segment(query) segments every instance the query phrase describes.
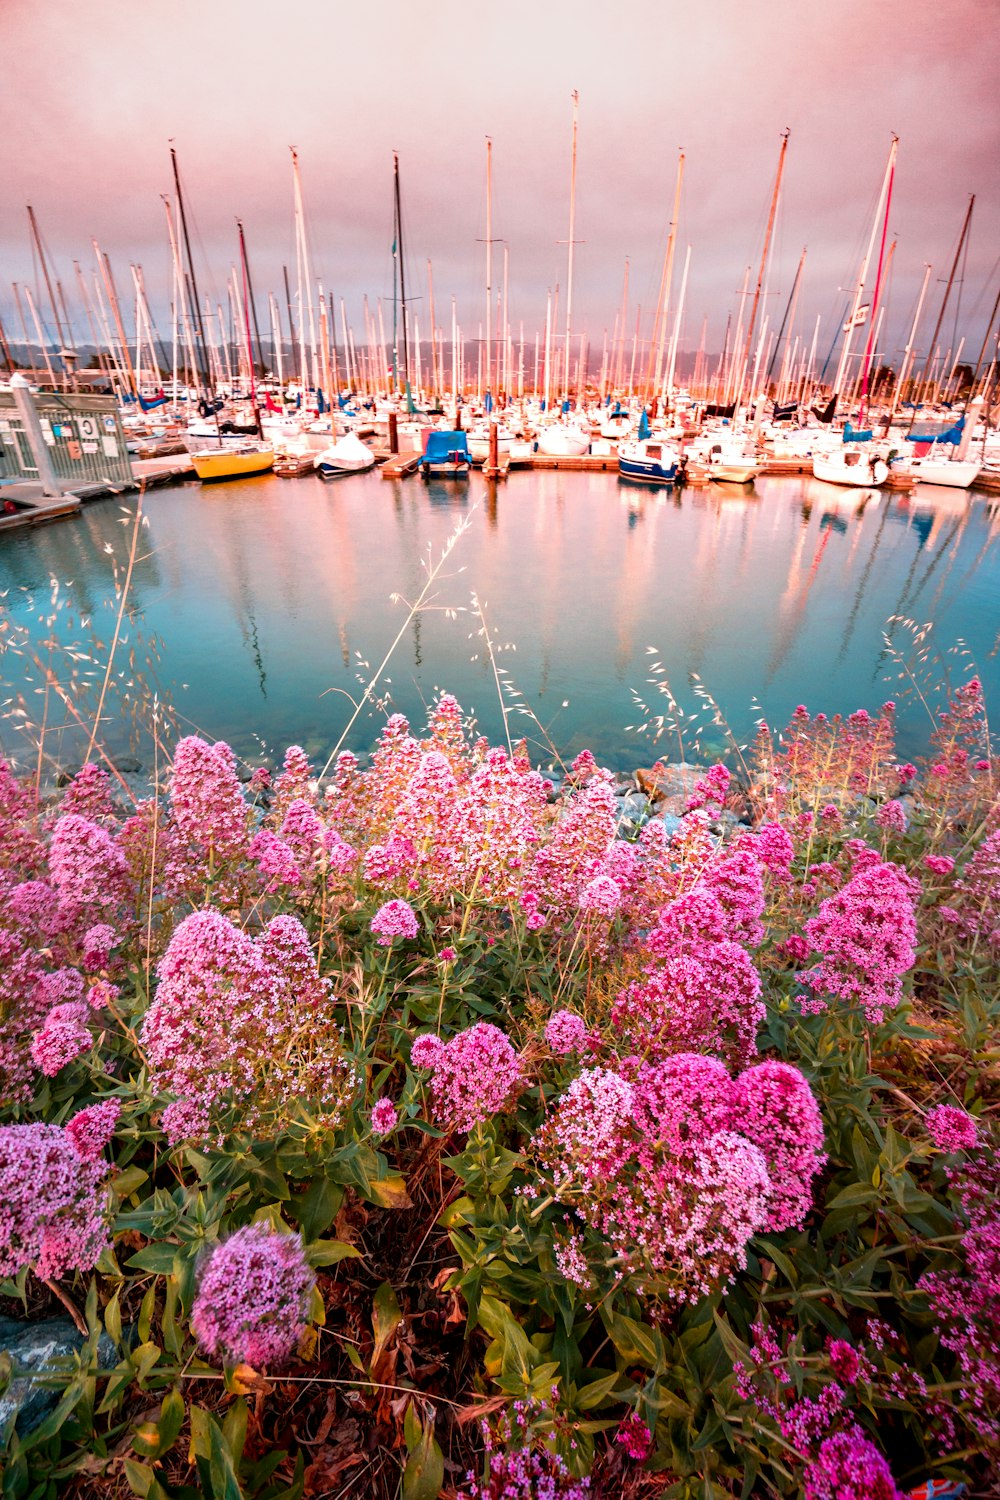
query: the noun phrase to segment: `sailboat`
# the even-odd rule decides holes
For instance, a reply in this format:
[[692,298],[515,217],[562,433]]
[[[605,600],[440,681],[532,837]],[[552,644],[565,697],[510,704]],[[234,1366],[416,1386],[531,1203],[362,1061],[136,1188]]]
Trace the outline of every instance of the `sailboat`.
[[259,476],[273,469],[275,456],[273,447],[263,442],[257,396],[253,349],[250,333],[250,303],[251,297],[245,241],[242,223],[237,220],[238,226],[243,287],[243,306],[247,355],[250,379],[251,405],[260,442],[249,441],[233,446],[216,448],[192,452],[191,459],[197,477],[205,484]]

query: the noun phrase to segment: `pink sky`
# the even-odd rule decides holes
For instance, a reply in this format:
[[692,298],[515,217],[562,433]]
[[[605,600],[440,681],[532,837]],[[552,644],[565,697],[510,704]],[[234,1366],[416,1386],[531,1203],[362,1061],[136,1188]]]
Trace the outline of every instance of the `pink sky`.
[[[993,0],[684,0],[639,0],[621,5],[515,0],[492,7],[466,3],[343,5],[331,0],[173,0],[160,7],[133,0],[2,0],[0,21],[6,80],[0,111],[5,154],[0,186],[0,312],[10,337],[17,332],[11,283],[35,276],[24,204],[32,203],[67,295],[72,291],[74,257],[91,273],[93,235],[111,256],[121,288],[131,260],[141,263],[164,332],[170,268],[160,193],[172,191],[167,143],[172,136],[180,156],[203,291],[218,299],[236,251],[235,218],[244,220],[258,296],[279,290],[282,262],[295,270],[289,144],[299,149],[315,270],[361,329],[361,297],[391,296],[391,151],[400,152],[409,277],[414,296],[426,297],[426,261],[432,259],[438,324],[449,327],[452,293],[466,334],[474,337],[483,304],[486,134],[493,138],[494,233],[509,246],[511,320],[531,340],[544,321],[546,288],[565,284],[572,89],[580,93],[574,327],[599,345],[620,304],[625,257],[631,260],[630,326],[641,302],[647,331],[656,297],[679,146],[687,156],[674,287],[687,243],[693,250],[683,342],[693,350],[707,315],[710,347],[718,347],[746,267],[757,267],[782,128],[792,132],[765,310],[779,322],[803,245],[809,245],[797,325],[804,337],[822,314],[821,346],[832,334],[867,240],[892,131],[901,136],[891,232],[898,236],[883,348],[893,356],[908,326],[925,261],[935,266],[923,335],[928,339],[970,192],[978,194],[957,325],[974,360],[1000,280],[998,176],[1000,43]],[[954,302],[941,341],[952,343]],[[426,299],[413,307],[426,333]]]

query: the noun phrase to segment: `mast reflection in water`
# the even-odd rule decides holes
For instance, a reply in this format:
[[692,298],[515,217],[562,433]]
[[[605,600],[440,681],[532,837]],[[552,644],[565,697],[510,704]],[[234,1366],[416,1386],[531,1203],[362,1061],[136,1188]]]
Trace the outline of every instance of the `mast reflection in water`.
[[[892,615],[933,622],[939,648],[964,640],[993,702],[1000,698],[996,601],[1000,593],[1000,506],[974,493],[919,486],[911,495],[837,489],[808,478],[760,478],[752,488],[718,485],[675,491],[620,484],[612,474],[542,471],[513,474],[498,488],[475,474],[465,482],[382,481],[377,474],[350,476],[331,488],[314,479],[284,481],[269,476],[236,485],[154,491],[144,501],[149,523],[134,578],[133,599],[145,632],[161,639],[160,680],[188,725],[251,756],[262,741],[273,751],[295,742],[322,758],[339,736],[375,664],[382,660],[459,519],[471,517],[417,624],[406,630],[387,669],[392,706],[422,727],[426,705],[440,688],[453,692],[494,743],[505,738],[492,670],[474,637],[479,621],[468,611],[473,590],[485,604],[493,642],[517,647],[501,656],[503,666],[564,755],[588,744],[604,762],[626,768],[653,758],[649,742],[624,730],[637,719],[633,688],[658,712],[664,706],[646,680],[652,660],[661,661],[682,704],[694,708],[689,673],[704,681],[740,739],[752,732],[754,695],[771,725],[782,725],[800,700],[815,711],[846,712],[901,695],[882,636]],[[117,501],[90,504],[76,521],[0,537],[0,586],[12,626],[43,614],[53,574],[77,612],[92,616],[100,639],[111,638],[109,542],[120,553],[127,544]],[[919,751],[927,721],[904,698],[899,713],[900,752]],[[360,716],[349,743],[360,750],[372,742],[382,720],[377,712]],[[0,659],[5,697],[20,684],[25,661],[8,650]],[[513,716],[510,730],[532,736],[532,721]],[[10,720],[2,726],[6,754],[16,747]],[[907,632],[896,625],[892,637],[905,653]],[[110,728],[107,740],[122,749],[126,737]]]

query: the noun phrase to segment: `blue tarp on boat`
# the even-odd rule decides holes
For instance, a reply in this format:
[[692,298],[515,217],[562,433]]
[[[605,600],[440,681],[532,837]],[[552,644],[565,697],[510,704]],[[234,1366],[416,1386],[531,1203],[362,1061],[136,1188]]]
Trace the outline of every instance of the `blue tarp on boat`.
[[869,429],[863,430],[855,430],[848,419],[845,423],[843,438],[844,443],[855,442],[870,442],[873,438],[873,430]]
[[638,439],[642,441],[648,438],[651,430],[648,417],[645,408],[643,408],[641,415],[638,431]]
[[435,465],[459,462],[471,463],[471,456],[468,446],[467,434],[463,431],[434,431],[428,434],[426,448],[419,462],[419,467],[430,467]]
[[913,430],[907,436],[909,442],[916,443],[936,443],[958,444],[961,440],[965,424],[964,414],[951,428],[919,434]]

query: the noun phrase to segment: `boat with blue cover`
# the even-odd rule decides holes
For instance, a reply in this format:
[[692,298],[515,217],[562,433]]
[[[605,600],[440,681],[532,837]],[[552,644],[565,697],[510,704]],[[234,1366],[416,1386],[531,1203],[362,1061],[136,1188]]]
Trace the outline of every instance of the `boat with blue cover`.
[[419,473],[425,478],[443,477],[448,478],[467,477],[472,463],[467,434],[463,430],[453,431],[432,431],[428,434],[426,447],[418,463]]

